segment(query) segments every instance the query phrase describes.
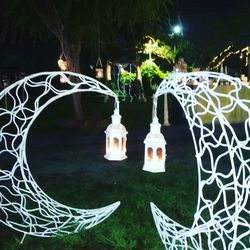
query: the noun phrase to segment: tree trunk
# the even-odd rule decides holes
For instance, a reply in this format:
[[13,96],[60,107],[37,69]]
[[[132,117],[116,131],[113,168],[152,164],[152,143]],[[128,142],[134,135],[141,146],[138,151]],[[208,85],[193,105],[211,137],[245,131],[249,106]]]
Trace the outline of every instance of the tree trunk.
[[[81,73],[80,66],[80,58],[81,46],[81,42],[79,41],[70,42],[66,40],[64,40],[63,43],[63,47],[65,55],[67,60],[68,66],[68,71],[74,72],[77,73]],[[73,95],[73,104],[76,117],[76,119],[80,122],[82,122],[83,118],[83,115],[81,101],[81,93],[76,93],[74,94]],[[78,80],[76,79],[72,79],[73,82],[75,82]]]

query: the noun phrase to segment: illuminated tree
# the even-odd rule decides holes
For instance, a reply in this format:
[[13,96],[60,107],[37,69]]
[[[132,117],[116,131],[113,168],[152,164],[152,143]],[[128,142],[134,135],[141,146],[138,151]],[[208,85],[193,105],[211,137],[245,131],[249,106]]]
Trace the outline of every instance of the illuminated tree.
[[[104,0],[39,0],[35,1],[31,0],[18,0],[12,1],[6,0],[2,0],[1,3],[0,13],[1,17],[0,22],[2,28],[1,33],[5,38],[22,38],[25,36],[29,36],[35,39],[47,38],[46,39],[56,38],[60,43],[68,61],[68,70],[80,73],[80,68],[79,64],[80,58],[80,53],[82,49],[92,49],[97,46],[98,41],[107,42],[111,43],[122,37],[127,41],[136,39],[137,37],[147,33],[152,30],[156,31],[161,29],[162,25],[166,23],[168,16],[167,14],[172,0],[136,0],[128,0],[124,1],[120,0],[112,0],[108,1]],[[78,119],[82,119],[79,96],[74,96],[74,105]]]

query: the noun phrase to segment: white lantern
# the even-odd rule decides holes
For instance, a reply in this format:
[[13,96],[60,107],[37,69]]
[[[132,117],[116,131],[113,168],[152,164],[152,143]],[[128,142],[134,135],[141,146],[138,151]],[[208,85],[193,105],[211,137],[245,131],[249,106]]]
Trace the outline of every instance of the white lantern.
[[66,59],[66,57],[63,52],[60,56],[60,57],[57,62],[59,67],[62,71],[64,71],[68,70],[68,63]]
[[152,122],[150,125],[150,131],[146,137],[144,141],[145,145],[145,149],[144,162],[143,170],[156,173],[157,172],[165,172],[165,166],[166,152],[165,145],[166,147],[166,142],[163,135],[160,131],[161,126],[159,122],[157,117],[154,117]]
[[121,116],[118,109],[115,109],[113,114],[111,118],[112,118],[112,122],[107,128],[105,132],[106,134],[106,154],[103,156],[107,159],[113,161],[119,161],[123,160],[127,158],[126,153],[126,142],[127,138],[126,137],[127,133],[126,129],[121,123]]
[[58,65],[60,69],[64,71],[67,70],[68,66],[67,63],[68,62],[61,59],[60,59],[56,62],[58,62]]
[[60,76],[60,82],[62,83],[66,83],[68,79],[66,76]]
[[[64,53],[63,52],[60,56],[60,57],[57,62],[59,67],[62,70],[60,71],[64,71],[68,70],[68,63],[66,59],[66,57]],[[66,76],[60,76],[60,82],[62,83],[66,83],[68,79],[67,78]]]
[[98,57],[96,65],[96,70],[95,68],[96,74],[96,78],[98,79],[102,79],[104,77],[102,64],[101,59],[102,58]]

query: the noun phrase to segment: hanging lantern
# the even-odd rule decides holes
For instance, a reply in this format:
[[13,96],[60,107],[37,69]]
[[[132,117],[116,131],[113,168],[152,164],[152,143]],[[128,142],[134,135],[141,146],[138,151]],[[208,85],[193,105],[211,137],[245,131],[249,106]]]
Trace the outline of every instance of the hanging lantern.
[[62,83],[66,83],[68,79],[66,76],[67,75],[62,75],[64,76],[60,76],[60,82]]
[[160,131],[160,126],[161,128],[160,122],[159,124],[158,119],[156,116],[153,118],[153,122],[150,125],[150,131],[146,137],[144,141],[145,145],[145,150],[144,163],[143,170],[151,172],[165,172],[165,164],[166,152],[165,145],[166,147],[166,142],[163,135]]
[[[68,70],[68,63],[66,59],[66,57],[64,53],[63,52],[60,56],[60,57],[57,62],[59,67],[62,70],[60,71],[64,71]],[[60,78],[60,82],[62,83],[66,83],[68,79],[66,75],[61,75]]]
[[126,137],[127,133],[126,129],[121,123],[121,116],[118,109],[115,109],[113,114],[111,118],[112,118],[112,122],[107,128],[105,132],[106,134],[106,153],[104,157],[109,160],[114,161],[119,161],[123,160],[127,158],[126,153],[126,142],[127,138]]
[[112,62],[108,61],[106,67],[106,79],[107,81],[111,81],[112,80],[111,75],[111,63]]
[[103,74],[103,69],[101,59],[99,56],[96,63],[96,70],[95,68],[96,72],[96,78],[98,79],[102,79],[104,75]]
[[66,71],[68,68],[68,64],[65,56],[63,52],[60,56],[60,57],[57,62],[60,69],[64,71]]

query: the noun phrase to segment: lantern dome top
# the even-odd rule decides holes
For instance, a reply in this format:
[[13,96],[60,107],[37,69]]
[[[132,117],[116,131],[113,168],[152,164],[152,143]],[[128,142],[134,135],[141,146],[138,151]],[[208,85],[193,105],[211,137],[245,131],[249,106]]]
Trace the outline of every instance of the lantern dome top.
[[149,132],[147,135],[145,140],[155,139],[158,140],[164,140],[165,142],[165,140],[164,136],[160,133],[155,133]]
[[158,121],[158,118],[156,117],[154,117],[152,123],[150,125],[150,132],[148,133],[144,142],[154,140],[156,142],[164,142],[162,143],[166,144],[165,138],[164,137],[160,130],[161,125]]
[[107,128],[105,132],[107,133],[108,132],[111,130],[114,132],[115,131],[120,131],[122,133],[127,133],[125,126],[121,124],[121,114],[120,116],[119,111],[117,108],[114,110],[114,114],[110,117],[112,118],[112,122]]
[[112,120],[112,124],[120,124],[121,120],[121,114],[120,116],[119,111],[117,108],[114,110],[114,114],[111,116]]
[[155,133],[149,132],[146,137],[144,141],[144,143],[164,143],[162,144],[166,145],[166,142],[164,136],[160,133]]
[[111,123],[107,128],[105,132],[107,133],[108,132],[111,130],[114,132],[115,131],[119,131],[123,133],[127,133],[125,126],[120,123],[121,124],[115,124]]
[[160,129],[161,125],[158,121],[158,118],[155,116],[153,119],[152,123],[150,125],[150,132],[155,133],[160,133]]

